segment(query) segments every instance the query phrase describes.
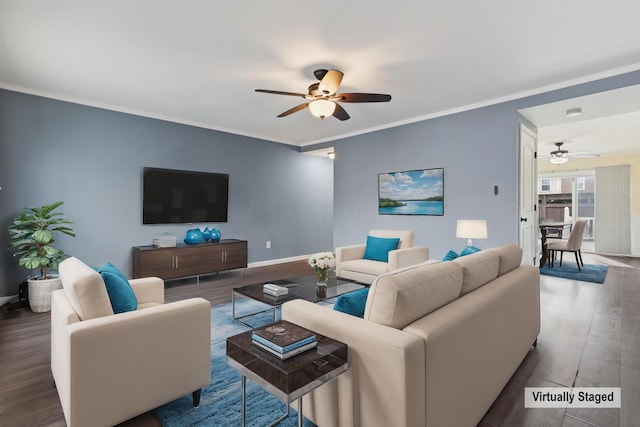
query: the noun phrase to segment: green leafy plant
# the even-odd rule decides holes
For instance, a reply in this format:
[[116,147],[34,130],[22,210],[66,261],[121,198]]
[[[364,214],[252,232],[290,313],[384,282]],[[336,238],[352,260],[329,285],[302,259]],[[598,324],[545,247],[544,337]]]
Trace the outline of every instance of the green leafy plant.
[[62,212],[53,212],[64,203],[61,201],[35,208],[24,208],[14,220],[9,229],[11,240],[10,247],[15,250],[13,256],[19,259],[19,265],[29,270],[40,269],[41,279],[48,279],[46,270],[57,268],[58,264],[67,257],[63,251],[54,246],[56,232],[75,237],[73,230],[66,225],[73,223],[61,217]]

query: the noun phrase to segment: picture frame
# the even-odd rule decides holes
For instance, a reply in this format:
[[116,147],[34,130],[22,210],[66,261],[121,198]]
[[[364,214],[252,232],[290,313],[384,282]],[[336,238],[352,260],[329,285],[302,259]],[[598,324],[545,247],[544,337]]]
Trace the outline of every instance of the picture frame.
[[383,215],[413,215],[444,216],[444,168],[425,169],[380,173],[378,175],[378,214]]

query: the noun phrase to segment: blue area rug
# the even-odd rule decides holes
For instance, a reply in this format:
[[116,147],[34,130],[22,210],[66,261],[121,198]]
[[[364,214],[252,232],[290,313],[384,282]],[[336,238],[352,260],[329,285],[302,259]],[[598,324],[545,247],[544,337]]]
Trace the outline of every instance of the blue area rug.
[[[226,338],[250,329],[232,319],[231,304],[222,304],[212,308],[211,339],[211,383],[202,392],[200,408],[194,408],[190,394],[155,409],[154,412],[164,427],[178,427],[213,426],[220,427],[241,425],[241,374],[226,363]],[[285,404],[251,381],[247,379],[247,407],[246,416],[247,426],[266,426],[286,412]],[[243,320],[255,327],[270,323],[273,319],[272,310]],[[257,307],[266,307],[244,299],[236,304],[236,314],[252,311]],[[291,409],[289,417],[277,426],[297,426],[297,412]],[[313,423],[305,418],[303,426],[308,427],[316,427]]]
[[600,284],[604,283],[608,270],[608,266],[604,265],[590,264],[585,264],[579,272],[576,262],[564,262],[561,268],[556,260],[553,268],[550,268],[546,265],[540,268],[540,274],[562,278],[580,281],[596,283]]

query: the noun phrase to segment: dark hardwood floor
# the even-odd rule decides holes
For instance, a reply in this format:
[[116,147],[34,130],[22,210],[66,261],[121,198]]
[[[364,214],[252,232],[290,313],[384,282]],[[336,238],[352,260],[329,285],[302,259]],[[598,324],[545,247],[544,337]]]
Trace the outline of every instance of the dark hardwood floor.
[[[640,259],[624,257],[606,257],[584,254],[585,263],[605,263],[611,265],[605,283],[601,285],[541,276],[541,330],[537,347],[531,351],[483,419],[479,427],[502,426],[599,427],[638,426],[640,418]],[[0,426],[65,426],[64,419],[50,370],[50,314],[36,314],[27,309],[8,311],[6,305],[0,308],[0,365],[3,371],[0,386]],[[296,276],[313,272],[305,261],[249,269],[203,278],[198,285],[192,280],[166,282],[166,302],[198,296],[206,298],[213,304],[230,303],[232,287]],[[622,387],[622,409],[524,409],[524,386],[574,386],[585,387]],[[161,426],[151,412],[125,422],[121,426]]]

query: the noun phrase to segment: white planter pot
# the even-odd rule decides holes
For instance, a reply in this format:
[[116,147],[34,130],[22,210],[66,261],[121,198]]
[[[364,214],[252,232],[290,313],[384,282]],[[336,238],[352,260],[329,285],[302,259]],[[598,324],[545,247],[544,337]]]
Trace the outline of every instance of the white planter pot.
[[48,312],[51,310],[51,294],[54,290],[62,288],[61,278],[57,277],[43,280],[33,279],[28,279],[28,298],[30,307],[32,311],[37,313]]

